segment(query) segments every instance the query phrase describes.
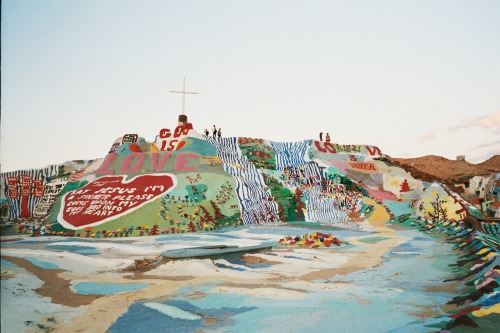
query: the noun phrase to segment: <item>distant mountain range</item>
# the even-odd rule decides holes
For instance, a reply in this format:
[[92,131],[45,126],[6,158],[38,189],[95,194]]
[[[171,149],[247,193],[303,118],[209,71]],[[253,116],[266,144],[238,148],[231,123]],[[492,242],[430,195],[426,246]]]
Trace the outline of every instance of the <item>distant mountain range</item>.
[[426,181],[437,181],[442,183],[449,184],[458,181],[462,178],[467,177],[486,175],[491,173],[500,172],[500,155],[495,155],[489,159],[481,163],[475,164],[459,160],[450,160],[440,156],[430,155],[414,158],[396,158],[386,157],[388,161],[400,166],[410,173],[415,178]]

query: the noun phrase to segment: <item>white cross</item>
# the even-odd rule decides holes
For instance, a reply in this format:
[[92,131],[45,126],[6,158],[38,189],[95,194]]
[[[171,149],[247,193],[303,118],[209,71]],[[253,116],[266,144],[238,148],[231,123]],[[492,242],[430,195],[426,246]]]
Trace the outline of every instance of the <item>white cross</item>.
[[184,76],[183,85],[183,90],[181,91],[169,91],[172,93],[179,93],[183,94],[182,109],[182,115],[186,114],[185,113],[185,95],[188,94],[198,94],[198,92],[187,92],[185,89],[185,78]]

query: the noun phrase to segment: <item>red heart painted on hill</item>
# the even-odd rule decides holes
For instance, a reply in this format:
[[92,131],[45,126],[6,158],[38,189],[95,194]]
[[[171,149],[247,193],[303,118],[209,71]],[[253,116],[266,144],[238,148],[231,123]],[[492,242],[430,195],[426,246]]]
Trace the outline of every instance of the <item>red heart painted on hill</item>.
[[126,181],[126,175],[116,176],[104,176],[97,179],[76,190],[66,193],[62,199],[61,208],[58,215],[58,221],[66,228],[75,230],[84,227],[98,225],[115,219],[121,216],[126,215],[161,196],[168,192],[177,185],[177,181],[174,175],[168,174],[151,174],[147,175],[140,175]]

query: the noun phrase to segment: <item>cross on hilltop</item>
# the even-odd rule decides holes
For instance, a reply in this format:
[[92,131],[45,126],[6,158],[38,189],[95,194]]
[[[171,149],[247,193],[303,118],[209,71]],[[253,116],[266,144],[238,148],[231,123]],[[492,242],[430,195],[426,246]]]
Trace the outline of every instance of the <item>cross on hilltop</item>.
[[183,90],[181,91],[169,91],[172,93],[179,93],[183,94],[182,107],[182,115],[185,115],[185,95],[188,94],[198,94],[198,92],[190,92],[186,91],[185,86],[185,78],[184,76],[183,85]]

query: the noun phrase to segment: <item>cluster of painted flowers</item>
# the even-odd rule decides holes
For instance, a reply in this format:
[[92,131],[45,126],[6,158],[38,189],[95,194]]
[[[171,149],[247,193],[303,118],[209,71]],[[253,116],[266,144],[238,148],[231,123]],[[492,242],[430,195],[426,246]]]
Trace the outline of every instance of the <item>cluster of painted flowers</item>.
[[279,240],[279,245],[286,246],[297,246],[314,248],[325,247],[329,247],[333,245],[338,246],[342,245],[342,241],[335,237],[330,233],[314,232],[316,233],[308,233],[303,236],[288,236]]

